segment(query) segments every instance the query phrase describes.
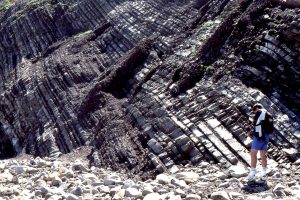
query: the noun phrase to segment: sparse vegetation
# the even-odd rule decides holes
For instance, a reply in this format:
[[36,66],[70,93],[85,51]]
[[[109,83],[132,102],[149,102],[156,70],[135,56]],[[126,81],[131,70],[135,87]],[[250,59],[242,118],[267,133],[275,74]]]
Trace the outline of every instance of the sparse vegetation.
[[16,0],[3,0],[0,4],[0,12],[3,12],[7,10],[18,1]]
[[80,38],[85,36],[91,33],[92,31],[93,30],[88,30],[84,32],[82,32],[74,36],[76,38]]

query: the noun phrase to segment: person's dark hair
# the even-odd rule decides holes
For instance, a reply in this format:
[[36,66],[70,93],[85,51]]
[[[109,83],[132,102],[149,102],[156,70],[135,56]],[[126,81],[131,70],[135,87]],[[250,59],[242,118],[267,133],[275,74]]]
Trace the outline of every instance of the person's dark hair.
[[258,103],[257,103],[253,106],[252,110],[255,111],[257,109],[262,109],[263,108],[262,104]]

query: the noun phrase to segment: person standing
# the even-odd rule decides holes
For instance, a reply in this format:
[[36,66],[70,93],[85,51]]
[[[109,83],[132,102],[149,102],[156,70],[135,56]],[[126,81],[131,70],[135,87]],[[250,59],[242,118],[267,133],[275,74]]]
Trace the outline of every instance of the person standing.
[[248,180],[253,182],[256,178],[257,155],[258,151],[260,151],[261,162],[262,166],[261,175],[261,180],[267,180],[267,153],[269,140],[270,128],[268,128],[269,124],[271,124],[267,122],[269,122],[273,123],[272,115],[264,109],[262,105],[258,103],[256,103],[253,107],[253,111],[255,115],[253,120],[254,130],[253,140],[250,153],[251,157],[251,168],[248,176]]

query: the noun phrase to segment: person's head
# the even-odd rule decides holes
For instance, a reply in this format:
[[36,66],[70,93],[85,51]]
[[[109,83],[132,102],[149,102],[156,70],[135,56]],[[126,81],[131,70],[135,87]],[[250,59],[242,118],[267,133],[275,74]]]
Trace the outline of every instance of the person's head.
[[258,103],[257,103],[253,106],[252,110],[253,112],[257,112],[258,110],[263,108],[262,104]]

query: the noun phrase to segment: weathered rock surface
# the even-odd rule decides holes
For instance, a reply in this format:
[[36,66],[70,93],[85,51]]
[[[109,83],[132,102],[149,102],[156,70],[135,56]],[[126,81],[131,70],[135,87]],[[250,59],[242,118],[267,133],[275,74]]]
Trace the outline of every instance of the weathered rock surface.
[[[82,146],[93,146],[89,156],[90,164],[125,171],[131,176],[151,177],[159,172],[166,172],[177,164],[197,163],[204,161],[228,167],[241,162],[245,167],[250,164],[249,148],[251,144],[251,106],[257,102],[261,103],[274,115],[275,129],[270,145],[269,155],[275,166],[284,163],[289,167],[299,166],[300,150],[300,91],[299,87],[300,41],[299,8],[289,0],[289,5],[273,0],[260,1],[245,0],[239,1],[217,0],[156,1],[98,0],[23,0],[19,1],[0,1],[0,151],[0,158],[8,158],[24,152],[36,156],[58,157]],[[71,178],[74,174],[88,172],[78,163],[74,163],[73,167],[64,173]],[[105,183],[109,186],[120,184],[119,180],[107,179]],[[15,168],[18,175],[28,174],[27,168]],[[52,163],[36,160],[38,167],[47,167]],[[43,189],[39,193],[47,192],[56,195],[62,191]],[[54,178],[53,187],[61,184],[60,179]],[[197,183],[196,179],[182,179],[187,183]],[[185,194],[167,194],[177,199]],[[231,173],[237,178],[246,174]],[[207,168],[203,173],[209,175],[211,170]],[[96,184],[98,180],[88,179],[92,182]],[[162,183],[170,183],[162,178]],[[11,180],[6,172],[6,179]]]

